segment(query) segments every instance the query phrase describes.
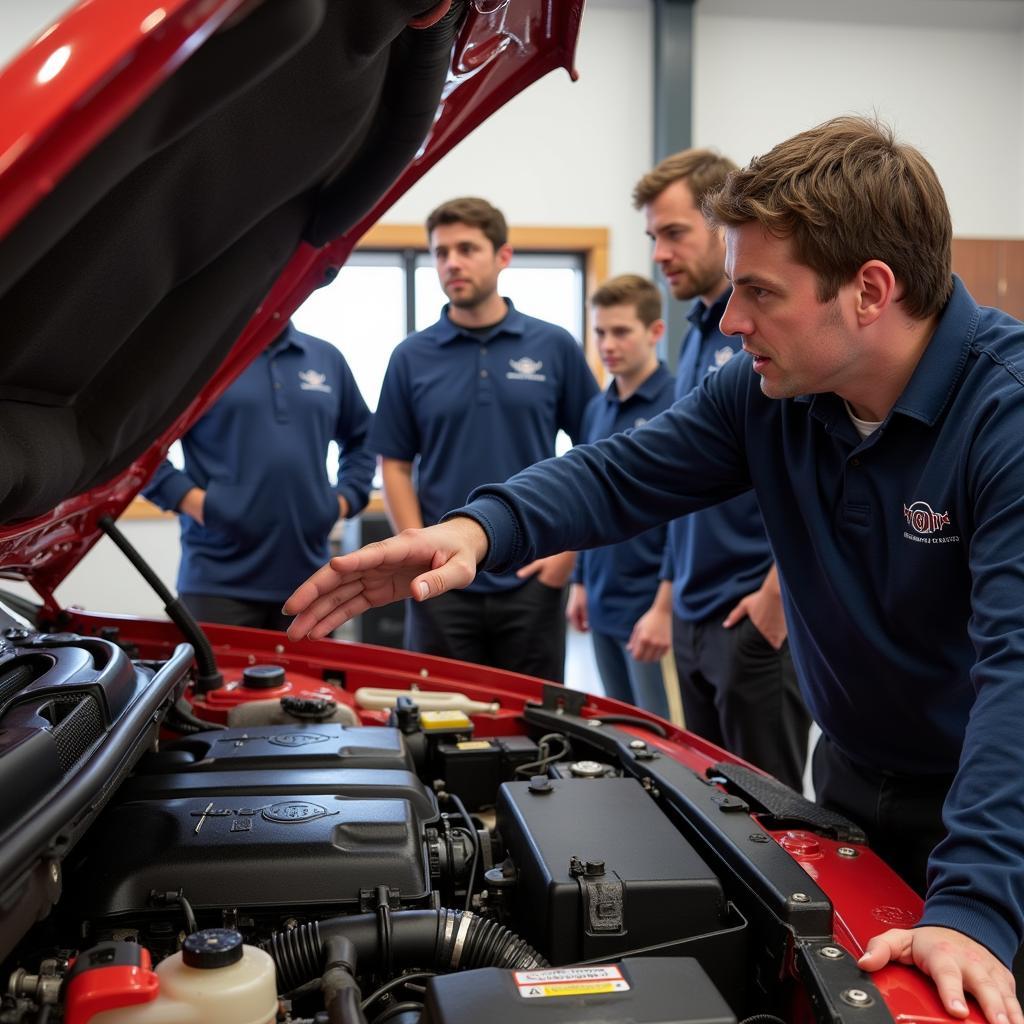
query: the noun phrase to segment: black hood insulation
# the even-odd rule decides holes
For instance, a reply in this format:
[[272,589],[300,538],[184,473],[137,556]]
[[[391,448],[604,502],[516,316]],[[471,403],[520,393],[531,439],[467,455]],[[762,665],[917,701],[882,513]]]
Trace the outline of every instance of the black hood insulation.
[[7,339],[0,371],[0,524],[44,514],[60,502],[114,477],[150,446],[207,383],[302,240],[320,246],[359,222],[410,162],[432,126],[465,4],[456,0],[444,18],[424,30],[408,24],[436,6],[431,0],[268,0],[214,36],[95,150],[0,244],[0,317]]

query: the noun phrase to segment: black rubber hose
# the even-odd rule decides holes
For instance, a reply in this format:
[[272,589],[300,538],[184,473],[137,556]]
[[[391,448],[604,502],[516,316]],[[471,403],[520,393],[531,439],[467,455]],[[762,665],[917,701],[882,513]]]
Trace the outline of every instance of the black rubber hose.
[[361,1006],[361,992],[354,978],[357,961],[357,954],[351,942],[345,936],[337,935],[326,940],[324,953],[327,963],[322,975],[321,985],[325,1006],[330,1024],[368,1024]]
[[[391,915],[391,950],[395,970],[418,967],[445,972],[489,966],[504,968],[527,969],[548,966],[547,962],[526,942],[500,924],[463,911],[442,909],[394,911]],[[281,991],[289,991],[322,974],[326,956],[327,943],[336,936],[344,936],[351,941],[360,965],[368,971],[381,967],[376,914],[362,914],[313,922],[271,936],[267,948],[275,963]]]
[[211,645],[195,618],[182,602],[172,594],[140,554],[121,532],[110,515],[99,518],[98,524],[160,598],[170,619],[175,623],[187,641],[192,644],[197,667],[196,689],[202,694],[220,688],[223,684],[223,678],[218,669]]

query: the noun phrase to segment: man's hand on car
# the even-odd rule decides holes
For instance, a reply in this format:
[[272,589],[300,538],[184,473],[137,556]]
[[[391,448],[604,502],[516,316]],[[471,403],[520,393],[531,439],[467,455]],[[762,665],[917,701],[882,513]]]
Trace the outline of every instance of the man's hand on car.
[[368,609],[411,596],[416,600],[425,600],[450,590],[465,587],[475,578],[477,565],[487,552],[488,540],[483,530],[473,519],[458,517],[441,524],[420,530],[406,530],[394,537],[368,545],[350,554],[334,558],[297,588],[284,604],[283,613],[296,616],[287,632],[291,640],[322,638],[344,623]]
[[968,1015],[965,992],[976,998],[989,1024],[1024,1024],[1024,1015],[1015,994],[1014,976],[987,948],[955,930],[933,926],[923,926],[915,929],[893,929],[869,939],[866,951],[858,961],[858,966],[867,971],[876,971],[891,962],[913,965],[932,978],[944,1007],[951,1016],[963,1018]]

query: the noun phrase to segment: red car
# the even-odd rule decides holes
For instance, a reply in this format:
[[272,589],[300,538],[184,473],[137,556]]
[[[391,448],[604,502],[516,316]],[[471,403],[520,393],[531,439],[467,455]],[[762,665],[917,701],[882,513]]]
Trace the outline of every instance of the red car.
[[[0,597],[0,1017],[1,1024],[455,1022],[929,1021],[946,1019],[928,980],[905,966],[865,976],[854,961],[873,933],[917,920],[922,902],[866,848],[859,830],[714,747],[642,711],[512,674],[369,646],[325,641],[287,644],[279,633],[196,625],[168,593],[169,623],[60,608],[53,591],[104,531],[123,545],[114,523],[166,453],[399,195],[500,104],[553,68],[571,71],[583,0],[82,0],[0,71],[0,311],[7,339],[0,379],[0,573],[32,583],[42,603]],[[124,569],[160,583],[129,549]]]

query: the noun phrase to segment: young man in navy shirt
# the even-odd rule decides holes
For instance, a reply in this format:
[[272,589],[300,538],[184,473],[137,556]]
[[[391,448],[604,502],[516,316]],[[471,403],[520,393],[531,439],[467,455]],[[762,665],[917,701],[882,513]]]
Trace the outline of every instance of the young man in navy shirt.
[[[659,574],[666,541],[666,528],[660,525],[619,544],[579,552],[566,615],[573,627],[591,634],[595,658],[605,694],[668,717],[669,710],[660,662],[671,646],[671,598],[659,600]],[[610,279],[591,296],[593,330],[601,360],[613,378],[604,392],[594,397],[585,410],[583,433],[588,444],[623,430],[640,427],[673,402],[674,381],[657,354],[657,346],[664,333],[661,293],[649,279],[631,274]]]
[[[672,643],[687,728],[764,769],[797,790],[802,792],[810,719],[800,694],[788,645],[780,585],[756,496],[750,491],[670,522],[658,602],[672,606]],[[725,245],[722,231],[706,223],[700,208],[705,197],[721,188],[735,163],[708,149],[689,149],[669,156],[637,182],[633,194],[634,207],[643,211],[647,232],[654,244],[653,255],[675,299],[693,302],[689,317],[692,326],[680,349],[674,396],[681,399],[706,377],[718,372],[740,350],[738,339],[724,336],[719,324],[732,290],[725,272]]]
[[728,271],[734,289],[721,326],[741,339],[746,352],[649,424],[523,471],[505,485],[486,487],[441,526],[335,560],[299,588],[286,607],[299,614],[288,635],[320,635],[398,589],[422,600],[471,580],[478,567],[498,571],[549,551],[605,543],[754,488],[784,585],[790,643],[807,702],[825,737],[814,755],[818,798],[861,823],[875,848],[913,884],[928,892],[919,924],[873,936],[858,964],[873,971],[896,959],[931,976],[947,1013],[967,1017],[965,991],[974,994],[990,1024],[1024,1022],[1009,966],[1024,936],[1024,554],[1024,325],[997,310],[979,308],[951,270],[951,220],[940,183],[924,157],[872,120],[845,116],[796,136],[732,175],[705,208],[726,233]]
[[[281,604],[294,585],[294,573],[310,571],[328,556],[328,534],[337,520],[358,514],[367,502],[376,460],[365,444],[371,416],[345,360],[333,344],[299,332],[291,324],[254,360],[182,439],[184,466],[181,471],[165,460],[142,493],[160,507],[180,513],[181,551],[177,587],[184,604],[202,621],[284,630],[289,620],[281,612]],[[331,440],[340,446],[337,485],[329,483],[326,461]]]
[[[426,227],[441,286],[449,300],[436,324],[407,338],[396,348],[385,376],[370,443],[380,455],[386,508],[395,533],[435,523],[480,484],[501,479],[553,453],[559,429],[579,442],[584,408],[598,389],[578,343],[561,327],[524,315],[498,293],[498,277],[512,259],[504,215],[482,198],[460,198],[443,204],[429,215]],[[481,573],[465,592],[454,592],[427,606],[407,601],[405,645],[408,649],[521,672],[560,682],[563,678],[565,649],[564,592],[575,561],[572,552],[538,560],[517,572]]]

